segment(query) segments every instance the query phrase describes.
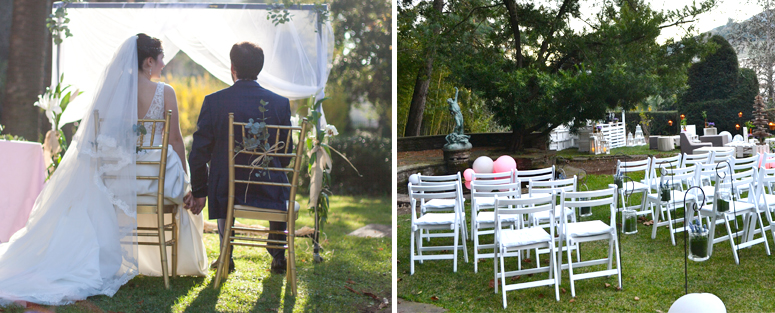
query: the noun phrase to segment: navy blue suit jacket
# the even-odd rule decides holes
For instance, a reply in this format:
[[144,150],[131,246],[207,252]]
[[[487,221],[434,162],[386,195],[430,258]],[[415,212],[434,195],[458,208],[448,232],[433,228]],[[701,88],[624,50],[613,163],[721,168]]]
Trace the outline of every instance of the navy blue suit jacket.
[[[206,96],[202,106],[197,124],[197,130],[193,136],[193,144],[189,159],[191,174],[192,193],[194,197],[208,197],[209,219],[227,218],[226,208],[228,203],[228,113],[234,113],[234,122],[247,122],[251,118],[257,121],[261,118],[266,118],[265,123],[271,125],[291,125],[289,100],[262,87],[255,81],[239,80],[230,87]],[[283,210],[287,209],[285,202],[289,197],[290,189],[285,187],[250,185],[246,195],[246,184],[237,184],[235,190],[235,204],[244,204],[264,208]],[[249,179],[285,183],[289,182],[284,172],[270,172],[268,176],[256,177],[254,172]],[[274,157],[271,166],[280,167],[287,167],[291,159]],[[247,180],[251,170],[237,169],[234,176],[238,180]],[[238,164],[245,164],[254,158],[241,153],[234,161]],[[235,127],[235,142],[242,143],[242,137],[238,127]],[[261,99],[268,103],[266,112],[262,114],[259,109]],[[270,130],[269,145],[275,145],[275,130]],[[285,141],[287,129],[280,132],[280,140]],[[287,144],[292,152],[293,144],[292,139]]]

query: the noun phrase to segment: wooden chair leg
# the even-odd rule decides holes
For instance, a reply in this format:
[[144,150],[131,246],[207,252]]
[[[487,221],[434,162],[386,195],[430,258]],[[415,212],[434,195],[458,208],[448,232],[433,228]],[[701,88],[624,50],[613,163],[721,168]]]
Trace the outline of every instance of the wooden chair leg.
[[[228,252],[230,251],[231,241],[231,231],[233,222],[231,218],[227,218],[226,224],[226,229],[224,233],[224,244],[220,253],[219,258],[218,268],[214,284],[214,288],[219,288],[220,286],[221,278],[228,275],[229,265]],[[231,214],[228,215],[231,217]]]
[[[164,226],[163,214],[160,210],[157,216],[159,240],[160,253],[162,273],[164,280],[164,284],[166,289],[170,289],[169,280],[168,262],[167,257],[166,242]],[[161,210],[161,208],[158,209]]]
[[[172,231],[173,242],[172,251],[172,276],[173,278],[177,276],[178,257],[179,237],[179,229],[177,221],[175,217],[175,211],[172,214],[172,226],[173,224]],[[181,212],[176,212],[179,214]]]

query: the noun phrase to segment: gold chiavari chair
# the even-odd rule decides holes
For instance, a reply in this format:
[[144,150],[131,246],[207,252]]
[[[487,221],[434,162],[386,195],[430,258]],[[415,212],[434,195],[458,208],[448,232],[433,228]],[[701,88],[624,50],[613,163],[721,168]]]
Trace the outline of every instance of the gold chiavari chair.
[[[228,157],[229,161],[229,187],[228,191],[227,224],[224,241],[220,256],[220,260],[215,280],[214,287],[218,289],[222,277],[228,273],[228,262],[223,259],[228,257],[231,247],[237,245],[288,250],[286,278],[294,297],[297,293],[294,238],[295,221],[298,216],[295,200],[302,157],[305,145],[302,141],[297,144],[295,153],[289,150],[289,144],[282,145],[276,150],[270,147],[270,151],[244,150],[239,152],[259,157],[287,157],[293,160],[293,168],[266,166],[252,162],[245,164],[235,164],[235,142],[234,135],[235,127],[239,127],[243,140],[247,138],[245,128],[248,123],[234,122],[234,115],[230,112],[229,117]],[[286,210],[282,211],[245,205],[234,205],[236,184],[275,186],[291,188]],[[278,172],[284,175],[292,172],[292,178],[289,183],[279,183],[262,181],[240,180],[235,180],[235,172],[236,168],[274,172]],[[233,226],[234,218],[245,218],[286,223],[286,230],[282,231],[262,230]],[[280,130],[288,130],[284,143],[290,143],[293,131],[300,131],[299,142],[303,139],[310,123],[304,118],[299,126],[266,125],[268,130],[275,130],[275,143],[280,143]],[[232,235],[233,230],[244,232],[274,234],[286,234],[286,240],[271,240],[260,237],[238,236]]]
[[[138,133],[137,148],[138,153],[144,150],[161,150],[160,159],[156,161],[136,161],[136,165],[155,165],[159,167],[158,174],[153,176],[136,176],[137,180],[156,180],[158,184],[157,194],[154,200],[146,196],[139,196],[137,200],[137,214],[155,214],[157,218],[157,227],[144,227],[138,226],[135,235],[139,237],[157,237],[156,242],[138,240],[138,245],[152,245],[159,246],[162,272],[166,289],[170,289],[167,256],[167,246],[172,245],[172,263],[171,276],[177,276],[178,225],[174,216],[177,212],[177,205],[164,198],[164,189],[169,133],[169,123],[172,113],[170,109],[165,115],[165,119],[138,119],[138,126],[150,124],[150,138],[148,146],[144,144],[144,139],[149,133],[146,127],[146,134]],[[93,110],[95,125],[95,139],[100,135],[100,125],[103,120],[99,116],[99,110]],[[157,126],[163,128],[161,145],[153,145],[156,135]],[[171,223],[164,224],[164,214],[171,214]],[[170,231],[172,235],[172,240],[167,241],[165,231]],[[109,176],[103,176],[103,179],[109,179]]]
[[[179,229],[175,217],[177,213],[177,205],[169,200],[165,200],[164,191],[167,155],[168,151],[170,120],[172,112],[168,110],[164,119],[138,119],[138,125],[144,125],[151,124],[150,128],[146,127],[146,134],[138,135],[138,152],[145,150],[161,150],[160,159],[152,161],[135,161],[138,166],[144,165],[159,166],[158,175],[154,176],[137,176],[137,180],[154,180],[158,182],[157,194],[155,199],[147,199],[151,197],[138,197],[137,214],[155,214],[157,218],[157,224],[154,228],[137,226],[137,237],[157,237],[157,241],[138,241],[138,245],[150,245],[159,246],[160,250],[161,267],[164,280],[165,288],[169,289],[169,278],[177,276],[178,234]],[[157,127],[162,127],[162,145],[154,145]],[[172,247],[171,276],[168,269],[167,245]],[[171,223],[165,224],[164,214],[170,214]],[[167,241],[165,231],[171,231],[172,239]],[[148,145],[143,144],[145,136],[151,136]]]

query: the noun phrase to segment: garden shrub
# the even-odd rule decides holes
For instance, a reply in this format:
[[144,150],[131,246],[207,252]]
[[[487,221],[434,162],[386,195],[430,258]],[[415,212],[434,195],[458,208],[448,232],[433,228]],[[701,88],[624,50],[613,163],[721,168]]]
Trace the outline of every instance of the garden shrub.
[[[392,186],[392,146],[391,139],[382,137],[366,132],[359,132],[353,135],[334,137],[328,145],[345,155],[359,171],[362,177],[340,156],[332,151],[331,155],[333,166],[331,173],[332,183],[332,192],[336,195],[374,195],[383,196],[391,194]],[[305,169],[309,158],[305,157],[302,164],[303,168],[300,183],[300,191],[303,195],[309,192],[309,176]]]

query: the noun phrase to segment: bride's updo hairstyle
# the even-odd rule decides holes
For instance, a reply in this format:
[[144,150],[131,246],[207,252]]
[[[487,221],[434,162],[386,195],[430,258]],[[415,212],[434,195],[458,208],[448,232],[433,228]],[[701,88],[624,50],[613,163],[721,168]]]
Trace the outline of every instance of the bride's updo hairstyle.
[[143,33],[136,34],[137,38],[138,69],[142,69],[142,65],[145,60],[150,57],[154,59],[154,60],[163,52],[160,39],[155,38],[151,37]]
[[256,80],[258,75],[262,69],[264,62],[264,54],[262,48],[253,43],[247,41],[234,44],[230,52],[230,60],[236,72],[237,79]]

